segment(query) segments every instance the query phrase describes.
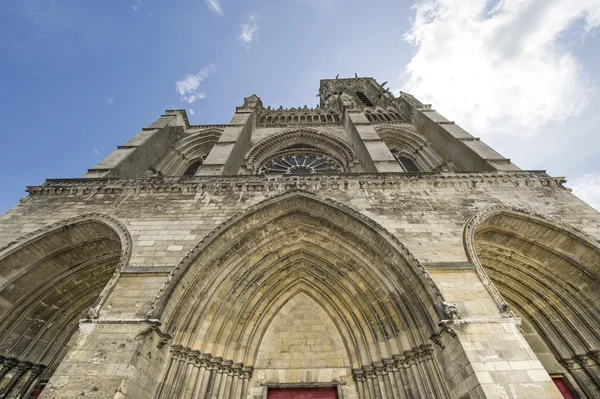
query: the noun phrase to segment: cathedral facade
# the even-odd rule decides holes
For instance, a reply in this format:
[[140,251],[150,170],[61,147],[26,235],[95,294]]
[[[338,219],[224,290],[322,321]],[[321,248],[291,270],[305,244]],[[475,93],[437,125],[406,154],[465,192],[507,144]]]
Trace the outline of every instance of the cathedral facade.
[[255,94],[245,99],[227,124],[191,126],[183,110],[168,111],[80,178],[48,179],[43,185],[27,187],[29,195],[0,219],[0,398],[396,399],[437,398],[599,398],[600,390],[600,214],[563,187],[565,180],[539,171],[524,171],[463,129],[406,92],[395,97],[372,77],[321,80],[319,106],[286,109],[265,106]]

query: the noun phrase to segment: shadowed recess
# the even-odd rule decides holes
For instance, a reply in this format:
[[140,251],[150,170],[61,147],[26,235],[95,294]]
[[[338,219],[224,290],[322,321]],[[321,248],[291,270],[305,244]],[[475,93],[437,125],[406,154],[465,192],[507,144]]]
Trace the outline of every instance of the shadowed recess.
[[7,248],[0,255],[0,356],[6,361],[14,362],[13,368],[4,368],[4,374],[2,378],[3,394],[25,393],[34,388],[36,380],[45,380],[51,375],[66,352],[67,341],[75,333],[78,323],[94,305],[117,269],[124,252],[120,235],[110,226],[102,221],[87,219],[48,229],[42,229],[41,233]]
[[[498,212],[484,220],[476,229],[474,245],[479,260],[490,278],[506,301],[511,304],[516,313],[526,319],[525,336],[549,373],[564,374],[579,393],[592,398],[600,395],[600,250],[594,243],[574,232],[536,217],[530,217],[520,212]],[[549,347],[552,357],[546,353]]]

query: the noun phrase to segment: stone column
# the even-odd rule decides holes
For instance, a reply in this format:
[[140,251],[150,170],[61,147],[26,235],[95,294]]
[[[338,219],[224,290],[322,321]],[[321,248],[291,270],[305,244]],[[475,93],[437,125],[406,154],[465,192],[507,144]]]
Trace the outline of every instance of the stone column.
[[28,379],[22,387],[17,396],[17,398],[25,398],[30,396],[27,394],[31,387],[36,385],[34,383],[41,373],[45,370],[45,366],[41,365],[35,365],[31,367],[30,372]]
[[16,359],[4,358],[2,361],[2,367],[0,370],[0,382],[4,376],[14,367],[19,363]]
[[12,376],[12,377],[8,383],[0,392],[0,398],[8,397],[8,395],[19,381],[24,374],[31,368],[32,364],[28,362],[18,363],[16,370]]

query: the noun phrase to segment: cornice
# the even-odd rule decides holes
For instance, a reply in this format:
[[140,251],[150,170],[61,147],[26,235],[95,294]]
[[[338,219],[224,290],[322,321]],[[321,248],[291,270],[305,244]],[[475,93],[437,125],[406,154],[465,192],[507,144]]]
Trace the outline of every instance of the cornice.
[[510,172],[472,172],[468,173],[446,172],[396,173],[321,175],[287,176],[244,175],[228,176],[167,176],[136,178],[96,178],[48,179],[42,186],[28,186],[26,191],[32,196],[49,195],[135,194],[188,194],[206,191],[230,191],[241,192],[246,191],[271,192],[294,189],[313,190],[384,189],[421,188],[425,185],[433,188],[524,187],[561,187],[567,181],[562,177],[550,177],[543,171],[512,171]]

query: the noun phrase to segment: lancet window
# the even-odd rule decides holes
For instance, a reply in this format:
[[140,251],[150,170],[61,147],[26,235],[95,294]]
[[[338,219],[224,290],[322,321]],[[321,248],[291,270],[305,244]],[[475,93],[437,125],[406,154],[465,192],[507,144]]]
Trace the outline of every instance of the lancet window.
[[392,153],[396,159],[399,164],[402,168],[404,172],[419,172],[420,170],[413,160],[407,157],[403,154],[397,151],[392,151]]
[[199,160],[198,160],[189,165],[185,172],[182,174],[185,176],[194,176],[196,173],[200,168],[202,164],[202,159],[201,159]]

